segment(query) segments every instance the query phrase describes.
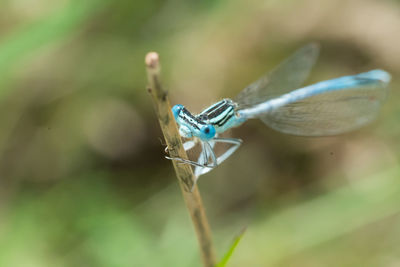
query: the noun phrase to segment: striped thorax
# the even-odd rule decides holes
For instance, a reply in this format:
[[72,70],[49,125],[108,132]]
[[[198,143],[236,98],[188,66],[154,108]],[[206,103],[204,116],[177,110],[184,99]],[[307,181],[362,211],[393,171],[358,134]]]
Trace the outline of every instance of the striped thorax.
[[180,127],[179,130],[181,135],[186,138],[197,137],[203,140],[211,140],[218,133],[222,133],[228,129],[239,125],[244,122],[244,119],[239,117],[235,111],[236,104],[231,99],[223,99],[204,110],[199,114],[195,116],[190,113],[183,105],[175,105],[172,110],[176,121]]
[[230,99],[226,98],[216,103],[204,110],[199,114],[195,117],[200,120],[209,124],[213,125],[217,133],[221,133],[224,132],[230,128],[238,126],[245,121],[239,117],[236,112],[236,104]]

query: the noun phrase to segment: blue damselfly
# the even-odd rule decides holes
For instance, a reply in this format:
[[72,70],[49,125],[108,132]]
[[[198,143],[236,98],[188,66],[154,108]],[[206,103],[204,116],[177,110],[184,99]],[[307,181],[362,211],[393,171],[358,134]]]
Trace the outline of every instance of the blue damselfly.
[[[235,152],[242,142],[240,139],[228,138],[221,138],[217,136],[229,129],[240,125],[249,119],[256,118],[261,120],[268,126],[278,131],[289,134],[303,136],[324,136],[340,134],[356,129],[372,121],[377,115],[381,106],[387,96],[387,87],[391,79],[390,74],[385,71],[377,69],[355,75],[347,76],[320,82],[298,89],[306,79],[319,54],[319,46],[314,44],[310,44],[302,48],[272,71],[247,87],[234,100],[224,99],[210,106],[197,115],[193,115],[182,105],[176,105],[171,109],[179,127],[179,131],[182,137],[192,139],[184,143],[184,150],[190,150],[197,144],[201,144],[201,152],[196,161],[166,157],[170,159],[193,165],[196,178],[208,172],[220,164]],[[214,146],[218,143],[227,143],[232,146],[220,156],[215,155]]]

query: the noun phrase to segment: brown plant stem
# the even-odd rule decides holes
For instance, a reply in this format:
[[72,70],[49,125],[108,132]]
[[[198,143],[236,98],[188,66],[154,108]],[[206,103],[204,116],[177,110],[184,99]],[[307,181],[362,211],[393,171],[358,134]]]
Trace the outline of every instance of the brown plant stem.
[[[195,182],[195,178],[191,167],[187,164],[180,164],[176,161],[172,161],[184,199],[195,229],[200,248],[202,260],[205,267],[209,267],[214,266],[216,262],[211,233],[207,218],[198,188]],[[183,147],[180,135],[172,113],[170,103],[166,92],[162,87],[160,80],[160,67],[158,54],[154,52],[150,52],[146,56],[145,60],[149,85],[148,90],[152,98],[156,113],[171,157],[177,157],[187,159],[187,155]]]

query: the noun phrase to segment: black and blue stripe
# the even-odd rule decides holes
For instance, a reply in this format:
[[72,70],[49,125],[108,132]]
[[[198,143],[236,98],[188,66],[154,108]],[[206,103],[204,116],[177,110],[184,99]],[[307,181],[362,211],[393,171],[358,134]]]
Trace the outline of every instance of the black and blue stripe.
[[231,118],[235,116],[235,105],[233,101],[229,99],[224,99],[206,109],[196,116],[196,118],[202,121],[212,125],[215,127],[223,127],[225,123],[227,123]]

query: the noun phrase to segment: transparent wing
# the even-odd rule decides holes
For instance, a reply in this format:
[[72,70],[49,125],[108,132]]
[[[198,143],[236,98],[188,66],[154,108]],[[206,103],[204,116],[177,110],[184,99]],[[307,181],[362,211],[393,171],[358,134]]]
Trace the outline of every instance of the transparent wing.
[[385,99],[387,94],[387,86],[390,80],[390,75],[383,71],[377,70],[358,75],[345,77],[320,83],[323,87],[313,85],[295,91],[304,90],[308,97],[279,106],[271,111],[259,117],[265,123],[273,129],[289,134],[305,136],[322,136],[338,134],[353,130],[372,121],[377,115],[381,106]]
[[319,54],[319,46],[313,43],[305,46],[294,53],[294,54],[279,65],[272,71],[247,87],[235,97],[235,102],[239,104],[240,109],[246,108],[265,101],[274,98],[298,88],[303,84],[309,75],[310,71],[314,64]]

